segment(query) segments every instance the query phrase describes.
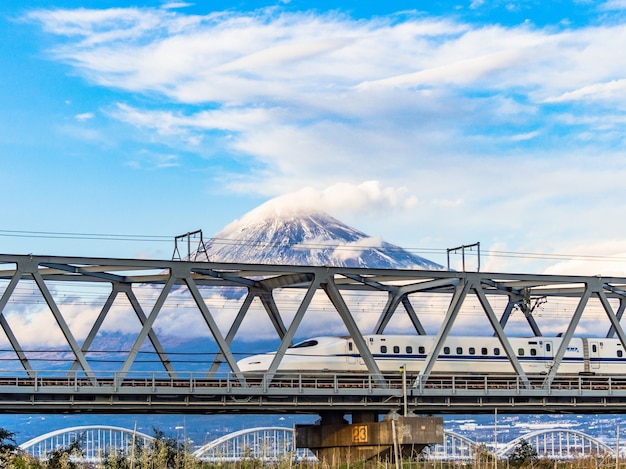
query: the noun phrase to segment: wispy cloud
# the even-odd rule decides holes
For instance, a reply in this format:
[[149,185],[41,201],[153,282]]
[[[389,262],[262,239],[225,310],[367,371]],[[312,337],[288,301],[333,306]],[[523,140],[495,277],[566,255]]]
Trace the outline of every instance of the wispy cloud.
[[[94,85],[128,93],[128,100],[109,103],[108,116],[146,133],[145,146],[160,143],[154,154],[176,154],[181,142],[204,158],[208,148],[215,147],[214,160],[223,162],[218,181],[225,190],[268,197],[309,188],[318,194],[336,194],[327,198],[350,201],[355,215],[361,205],[355,194],[366,193],[370,211],[383,215],[395,196],[412,225],[398,217],[396,223],[405,228],[437,220],[439,239],[484,232],[484,226],[507,235],[510,242],[543,243],[548,235],[560,240],[583,235],[603,223],[603,197],[623,193],[624,168],[616,164],[624,149],[623,103],[626,75],[626,50],[615,46],[626,42],[626,25],[617,18],[599,18],[582,27],[473,24],[450,18],[406,14],[357,20],[337,13],[289,12],[277,8],[250,12],[217,12],[202,16],[166,9],[37,10],[27,17],[58,38],[50,57],[65,62]],[[372,189],[366,181],[378,181],[381,204],[372,203]],[[605,2],[601,16],[620,7],[621,2]],[[402,187],[402,197],[385,190]],[[612,218],[613,229],[626,228]],[[613,175],[605,173],[605,165],[612,166]],[[483,8],[482,2],[473,2],[474,9]]]
[[76,120],[80,121],[84,121],[92,119],[95,117],[94,113],[90,112],[85,112],[87,113],[81,113],[74,116]]

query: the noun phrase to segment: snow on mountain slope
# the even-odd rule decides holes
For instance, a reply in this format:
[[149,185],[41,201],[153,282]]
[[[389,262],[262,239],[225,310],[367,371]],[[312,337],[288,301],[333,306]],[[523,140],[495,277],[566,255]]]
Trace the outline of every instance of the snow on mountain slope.
[[[384,241],[379,237],[370,237],[319,210],[281,203],[271,200],[248,213],[239,220],[233,222],[204,245],[209,259],[213,262],[226,262],[353,267],[384,268],[406,268],[436,270],[443,269],[440,265]],[[189,257],[200,260],[206,257],[197,251]]]

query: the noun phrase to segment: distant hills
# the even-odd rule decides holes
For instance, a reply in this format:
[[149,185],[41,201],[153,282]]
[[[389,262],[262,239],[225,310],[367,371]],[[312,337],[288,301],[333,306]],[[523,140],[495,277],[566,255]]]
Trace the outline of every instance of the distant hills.
[[319,210],[280,203],[276,199],[263,204],[227,226],[188,257],[193,260],[207,259],[214,262],[302,265],[404,269],[442,270],[443,266],[384,241],[379,237],[372,237],[343,223],[324,212]]

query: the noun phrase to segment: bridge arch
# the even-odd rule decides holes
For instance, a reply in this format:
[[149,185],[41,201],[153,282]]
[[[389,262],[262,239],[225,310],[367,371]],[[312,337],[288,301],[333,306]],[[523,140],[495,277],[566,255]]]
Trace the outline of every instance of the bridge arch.
[[426,448],[424,451],[426,456],[433,459],[466,461],[474,459],[476,449],[479,445],[473,440],[469,438],[451,431],[444,431],[444,441],[440,444],[436,444]]
[[194,452],[193,456],[202,460],[237,461],[247,458],[265,461],[274,461],[292,457],[303,459],[314,458],[309,449],[295,449],[294,438],[294,428],[272,426],[270,427],[259,427],[241,430],[225,435],[206,444]]
[[537,453],[539,457],[554,459],[572,459],[584,457],[603,455],[615,456],[615,449],[610,447],[598,439],[576,430],[568,429],[560,429],[546,429],[536,430],[523,435],[512,440],[505,445],[498,448],[496,455],[499,457],[505,457],[509,455],[522,440],[528,441]]
[[101,459],[105,454],[116,453],[129,454],[134,442],[137,442],[141,445],[147,445],[155,439],[147,434],[119,427],[103,425],[69,427],[53,431],[32,439],[20,445],[21,449],[36,459],[46,459],[53,450],[65,448],[76,441],[81,440],[84,460],[92,461]]

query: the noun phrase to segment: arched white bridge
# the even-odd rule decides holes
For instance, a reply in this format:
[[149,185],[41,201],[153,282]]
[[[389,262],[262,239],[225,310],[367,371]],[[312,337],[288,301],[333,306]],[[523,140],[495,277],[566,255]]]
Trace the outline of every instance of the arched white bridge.
[[257,428],[240,430],[221,437],[201,447],[192,454],[197,458],[208,461],[239,461],[243,459],[250,458],[266,461],[273,461],[282,460],[287,458],[306,459],[315,458],[309,449],[295,449],[294,444],[294,429],[284,427],[259,427]]
[[[313,455],[308,449],[294,449],[294,428],[278,427],[258,427],[238,431],[225,435],[197,449],[192,456],[207,461],[238,461],[249,458],[265,461],[275,461],[288,458],[305,459],[312,459]],[[22,450],[39,459],[46,459],[52,451],[65,448],[76,441],[80,441],[84,460],[95,461],[102,459],[106,454],[129,454],[135,444],[148,445],[155,439],[151,436],[128,429],[111,426],[80,426],[57,430],[40,436],[20,445]],[[597,439],[576,430],[556,428],[539,430],[527,433],[505,444],[498,444],[495,454],[499,458],[506,458],[522,440],[528,442],[541,458],[570,459],[583,457],[604,456],[615,457],[615,450]],[[493,443],[482,444],[467,437],[450,431],[444,431],[444,443],[425,448],[425,456],[429,458],[448,460],[473,460],[476,456],[476,451],[486,449],[493,453]]]
[[75,441],[80,441],[83,459],[89,461],[98,461],[108,454],[121,454],[128,455],[136,444],[147,446],[155,439],[143,433],[115,426],[99,425],[93,426],[80,426],[70,427],[53,431],[32,439],[20,445],[21,449],[37,459],[47,459],[52,451],[68,448]]
[[617,451],[596,438],[575,430],[555,428],[536,430],[522,435],[504,444],[498,444],[494,451],[494,442],[477,442],[465,436],[449,431],[444,431],[444,442],[425,449],[425,455],[431,458],[449,460],[471,460],[475,458],[477,450],[481,451],[486,450],[490,452],[500,459],[507,458],[522,441],[529,443],[540,458],[545,458],[561,460],[601,456],[615,457]]

